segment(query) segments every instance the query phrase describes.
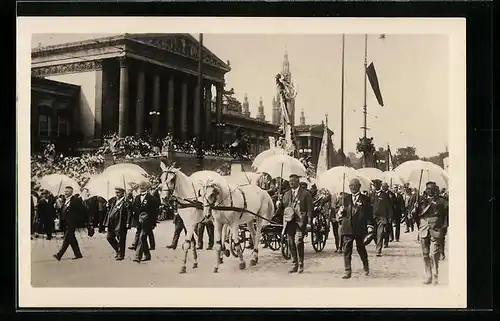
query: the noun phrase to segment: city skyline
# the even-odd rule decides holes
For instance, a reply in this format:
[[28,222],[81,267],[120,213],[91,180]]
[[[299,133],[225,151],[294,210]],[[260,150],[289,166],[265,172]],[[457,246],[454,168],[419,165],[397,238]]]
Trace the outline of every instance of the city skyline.
[[[387,147],[388,142],[394,152],[401,147],[416,146],[418,156],[429,157],[445,151],[448,141],[448,72],[448,42],[446,36],[434,35],[389,35],[382,40],[377,34],[371,34],[368,40],[368,64],[373,62],[376,68],[385,106],[379,106],[368,82],[367,89],[368,137],[374,137],[375,147]],[[230,60],[232,70],[226,76],[227,88],[234,88],[236,98],[242,102],[246,93],[249,99],[251,116],[256,117],[259,99],[262,97],[267,122],[272,120],[272,99],[276,95],[275,74],[281,72],[285,51],[288,55],[292,77],[298,92],[296,100],[295,117],[297,124],[303,108],[307,124],[319,124],[328,115],[330,129],[334,131],[334,143],[336,149],[340,148],[341,35],[236,35],[204,34],[204,45],[224,61]],[[356,143],[362,135],[363,115],[363,87],[364,35],[346,35],[345,48],[345,113],[344,148],[346,153],[355,152]],[[32,47],[49,45],[113,35],[109,34],[40,34],[32,36]]]

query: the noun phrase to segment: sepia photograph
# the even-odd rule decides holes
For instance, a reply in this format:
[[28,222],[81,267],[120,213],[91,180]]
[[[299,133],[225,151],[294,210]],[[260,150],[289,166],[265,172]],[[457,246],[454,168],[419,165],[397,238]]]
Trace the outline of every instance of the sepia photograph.
[[[465,19],[183,18],[59,18],[18,18],[18,248],[19,304],[31,307],[136,307],[465,307],[466,294],[465,65]],[[299,291],[300,301],[287,291]]]

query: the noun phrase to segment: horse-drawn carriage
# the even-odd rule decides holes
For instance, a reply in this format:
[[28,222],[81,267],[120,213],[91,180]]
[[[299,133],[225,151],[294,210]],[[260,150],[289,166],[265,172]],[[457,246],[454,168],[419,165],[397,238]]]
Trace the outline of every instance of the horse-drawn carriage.
[[[291,257],[287,241],[282,222],[282,216],[278,211],[269,224],[262,227],[262,234],[261,243],[264,243],[267,247],[273,251],[277,251],[281,250],[282,256],[288,261]],[[317,252],[321,252],[325,248],[330,229],[328,214],[321,211],[321,208],[316,207],[313,212],[311,223],[307,225],[307,233],[305,237],[310,236],[313,249]],[[248,248],[251,243],[251,236],[246,224],[239,227],[239,238],[242,245],[242,249]],[[237,256],[234,244],[231,239],[230,244],[230,250],[232,255],[236,257]]]

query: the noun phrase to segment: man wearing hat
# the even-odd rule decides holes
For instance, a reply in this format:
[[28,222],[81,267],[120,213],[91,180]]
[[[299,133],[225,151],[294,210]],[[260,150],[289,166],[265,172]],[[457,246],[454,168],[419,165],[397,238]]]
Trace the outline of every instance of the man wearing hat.
[[[54,254],[54,258],[56,258],[59,262],[70,245],[75,255],[74,259],[79,259],[83,257],[79,247],[75,234],[76,229],[88,224],[89,225],[87,209],[80,198],[73,194],[73,187],[67,186],[64,191],[65,201],[61,210],[61,217],[65,222],[65,230],[62,245],[58,253]],[[90,233],[90,226],[89,228],[89,235]]]
[[443,227],[445,226],[448,213],[448,202],[437,193],[434,182],[426,182],[426,196],[420,200],[413,212],[414,217],[419,222],[418,229],[424,262],[425,268],[425,277],[424,284],[438,283],[438,277],[440,254],[440,243],[442,239]]
[[[136,255],[134,261],[140,263],[144,254],[144,261],[151,260],[150,250],[154,249],[154,245],[151,241],[155,239],[152,230],[156,223],[158,208],[158,204],[152,195],[148,192],[149,184],[144,182],[139,185],[139,190],[140,194],[135,197],[133,205],[133,214],[136,220],[137,228],[134,245],[135,245]],[[148,237],[150,240],[150,244],[148,244]]]
[[54,221],[56,217],[55,207],[54,206],[54,202],[48,190],[42,190],[40,198],[36,207],[40,223],[43,231],[46,235],[46,240],[52,240],[52,234],[54,227]]
[[125,196],[125,189],[122,187],[115,187],[115,197],[112,197],[108,202],[108,212],[106,216],[105,224],[107,227],[107,240],[116,253],[115,258],[117,260],[123,260],[125,255],[126,239],[127,231],[130,227],[132,218],[132,206]]
[[382,181],[377,179],[373,180],[374,190],[371,196],[371,204],[373,212],[373,216],[375,221],[376,227],[376,255],[381,256],[382,249],[386,236],[387,230],[388,232],[387,226],[390,220],[393,215],[393,207],[388,195],[387,192],[382,191]]
[[298,175],[292,174],[289,178],[290,189],[284,193],[282,201],[278,201],[278,207],[284,210],[284,231],[286,234],[289,248],[292,258],[293,266],[289,273],[303,273],[304,265],[304,236],[307,232],[307,224],[312,215],[313,207],[313,200],[311,194],[306,190],[299,187],[299,179]]
[[367,225],[373,225],[373,218],[371,202],[369,197],[359,192],[361,185],[359,179],[352,179],[349,183],[351,194],[345,193],[342,200],[342,204],[339,209],[338,214],[339,218],[342,218],[342,223],[340,230],[343,243],[343,251],[345,275],[342,277],[348,280],[351,276],[351,261],[354,241],[356,244],[357,251],[362,261],[365,275],[369,275],[369,265],[367,252],[365,246],[364,239],[367,234]]

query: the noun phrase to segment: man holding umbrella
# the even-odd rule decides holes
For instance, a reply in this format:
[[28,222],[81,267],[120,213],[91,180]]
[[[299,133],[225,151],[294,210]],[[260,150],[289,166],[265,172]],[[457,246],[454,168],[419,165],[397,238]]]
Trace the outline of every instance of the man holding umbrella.
[[290,189],[284,193],[282,201],[278,201],[278,207],[281,207],[284,211],[284,231],[287,236],[288,245],[292,256],[293,266],[289,273],[303,273],[304,265],[304,236],[307,232],[307,224],[312,215],[313,207],[313,200],[311,194],[306,190],[299,187],[299,176],[295,174],[290,174],[289,179]]
[[373,225],[373,218],[371,202],[369,197],[360,193],[360,189],[361,185],[359,179],[352,179],[349,183],[349,187],[351,194],[345,193],[343,199],[343,205],[341,205],[338,212],[338,216],[342,218],[342,223],[340,230],[343,243],[343,250],[345,274],[343,278],[348,280],[351,276],[351,262],[354,240],[356,243],[357,251],[362,261],[365,275],[369,275],[369,268],[368,257],[364,242],[364,239],[367,234],[367,225]]

